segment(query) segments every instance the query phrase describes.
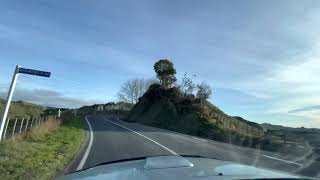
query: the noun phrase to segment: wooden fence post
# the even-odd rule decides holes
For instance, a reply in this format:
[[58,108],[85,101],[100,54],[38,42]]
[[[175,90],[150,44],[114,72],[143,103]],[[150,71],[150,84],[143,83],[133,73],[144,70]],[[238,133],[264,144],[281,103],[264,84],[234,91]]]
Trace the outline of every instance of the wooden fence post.
[[18,119],[16,117],[15,121],[12,133],[12,136],[14,136],[15,132],[15,130],[17,122]]
[[21,134],[22,129],[24,121],[24,119],[23,117],[21,124],[20,125],[19,134]]
[[40,118],[38,117],[36,121],[36,126],[39,126],[39,122]]
[[31,119],[31,130],[33,128],[33,124],[34,118],[33,116]]
[[10,119],[9,117],[4,131],[4,136],[3,134],[4,138],[3,136],[4,140],[6,138],[6,134],[7,130],[10,120]]
[[28,117],[25,128],[24,132],[26,133],[27,131],[29,121],[29,117]]

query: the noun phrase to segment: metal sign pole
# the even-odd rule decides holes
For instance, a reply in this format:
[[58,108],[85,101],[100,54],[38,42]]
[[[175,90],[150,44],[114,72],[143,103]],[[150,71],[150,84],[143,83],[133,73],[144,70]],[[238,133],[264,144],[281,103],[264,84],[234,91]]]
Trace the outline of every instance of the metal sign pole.
[[2,118],[0,129],[0,141],[2,140],[4,127],[6,123],[6,119],[9,111],[10,104],[12,100],[13,93],[15,88],[16,82],[18,78],[19,68],[19,66],[17,65],[14,72],[10,87],[7,98],[7,100],[4,112]]
[[49,78],[51,74],[51,72],[41,71],[32,69],[22,68],[21,67],[17,65],[15,69],[15,70],[10,87],[7,98],[7,100],[1,123],[0,130],[0,141],[2,140],[3,136],[4,127],[6,123],[6,120],[9,110],[13,94],[19,73],[32,75],[37,76],[47,77]]

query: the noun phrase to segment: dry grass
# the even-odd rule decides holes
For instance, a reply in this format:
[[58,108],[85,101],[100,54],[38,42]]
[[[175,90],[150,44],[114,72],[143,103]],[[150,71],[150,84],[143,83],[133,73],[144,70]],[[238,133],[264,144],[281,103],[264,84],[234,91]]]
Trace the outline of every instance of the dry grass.
[[61,120],[53,118],[54,117],[48,117],[48,120],[46,121],[42,124],[37,127],[33,128],[31,131],[26,134],[25,133],[25,137],[31,140],[36,140],[34,141],[41,140],[50,132],[58,129],[61,123]]

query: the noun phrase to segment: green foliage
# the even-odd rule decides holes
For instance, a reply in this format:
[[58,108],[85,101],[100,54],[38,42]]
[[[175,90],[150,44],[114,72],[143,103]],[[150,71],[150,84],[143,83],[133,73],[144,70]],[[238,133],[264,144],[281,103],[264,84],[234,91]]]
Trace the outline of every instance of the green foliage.
[[201,82],[203,83],[197,85],[198,90],[197,95],[197,96],[201,101],[201,108],[204,108],[204,104],[207,99],[211,96],[212,92],[212,91],[209,85],[204,82]]
[[204,82],[201,82],[203,83],[197,85],[198,90],[197,95],[198,98],[203,99],[207,99],[212,95],[212,91],[209,85]]
[[69,116],[57,130],[46,135],[45,138],[40,138],[36,141],[32,138],[28,139],[22,138],[11,139],[0,142],[0,179],[52,179],[64,169],[78,150],[85,139],[84,122],[79,118],[72,118]]
[[[179,86],[180,89],[183,94],[184,92],[184,95],[187,95],[192,94],[196,86],[193,82],[191,78],[187,76],[187,74],[186,72],[182,78],[181,83]],[[195,78],[195,75],[194,76]]]
[[173,86],[172,85],[176,82],[176,76],[175,78],[176,71],[173,64],[170,60],[164,59],[162,59],[160,60],[154,64],[154,69],[158,78],[159,78],[161,84],[164,88],[168,88]]

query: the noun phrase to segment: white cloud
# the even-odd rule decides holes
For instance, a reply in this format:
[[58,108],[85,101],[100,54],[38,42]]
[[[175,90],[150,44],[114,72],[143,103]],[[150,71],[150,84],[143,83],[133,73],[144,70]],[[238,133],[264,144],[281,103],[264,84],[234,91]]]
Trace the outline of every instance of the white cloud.
[[[262,103],[269,102],[270,106],[269,109],[265,109],[265,112],[271,114],[275,113],[288,114],[288,112],[292,110],[320,104],[320,47],[319,45],[316,45],[308,51],[292,57],[288,57],[286,61],[290,62],[277,67],[270,68],[268,73],[261,77],[261,76],[251,78],[247,81],[237,83],[237,87],[240,87],[240,90],[252,95],[257,94],[255,97],[260,98]],[[291,115],[297,115],[313,121],[320,128],[320,111],[313,110],[315,111],[291,112]]]

